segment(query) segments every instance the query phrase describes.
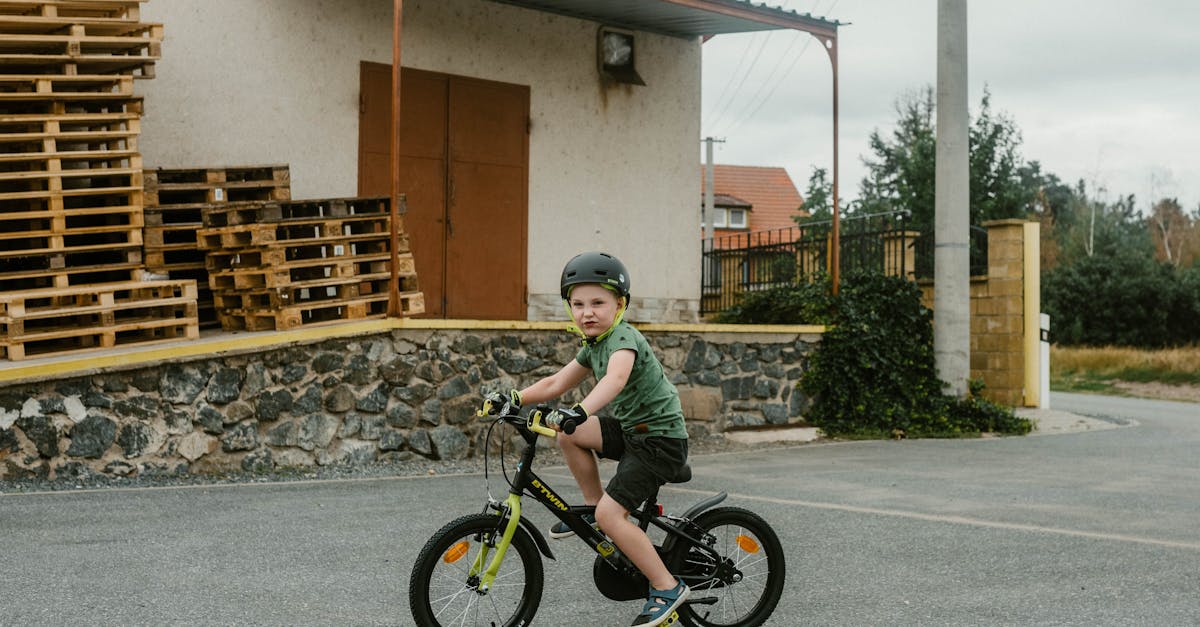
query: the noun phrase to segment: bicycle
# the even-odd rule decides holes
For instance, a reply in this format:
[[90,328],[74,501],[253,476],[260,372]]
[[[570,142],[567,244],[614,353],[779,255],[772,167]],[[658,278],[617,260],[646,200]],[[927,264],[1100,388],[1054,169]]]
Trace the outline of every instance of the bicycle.
[[[503,443],[500,448],[501,468],[510,490],[503,503],[491,496],[486,445],[484,462],[488,499],[482,513],[466,515],[446,524],[425,543],[413,567],[409,588],[410,608],[418,626],[464,625],[523,626],[531,622],[540,604],[544,579],[542,557],[556,559],[545,537],[522,513],[522,496],[530,495],[564,523],[597,554],[593,564],[593,581],[606,598],[625,601],[645,599],[649,582],[606,536],[581,516],[594,513],[594,506],[572,506],[532,470],[539,436],[555,438],[556,432],[540,423],[550,408],[540,404],[524,418],[509,402],[497,409],[487,400],[477,415],[496,415],[484,442],[490,442],[492,431],[499,423],[514,427],[526,443],[512,479],[503,464]],[[670,571],[685,581],[693,592],[676,613],[680,623],[699,627],[760,625],[772,614],[782,594],[785,576],[784,552],[776,533],[763,518],[748,510],[731,506],[715,507],[728,496],[723,491],[690,507],[680,516],[667,515],[654,494],[630,514],[644,532],[652,526],[665,532],[665,540],[655,546]],[[684,483],[692,477],[686,465],[670,483]],[[563,423],[563,431],[572,434],[575,424]],[[673,624],[676,616],[662,624]]]

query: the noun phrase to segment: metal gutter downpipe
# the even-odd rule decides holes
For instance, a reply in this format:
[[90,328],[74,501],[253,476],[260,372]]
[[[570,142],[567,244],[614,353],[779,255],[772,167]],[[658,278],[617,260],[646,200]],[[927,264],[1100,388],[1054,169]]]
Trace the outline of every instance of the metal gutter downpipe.
[[403,0],[394,0],[393,15],[392,88],[391,117],[392,132],[390,140],[390,225],[389,229],[391,258],[390,267],[388,317],[400,317],[402,312],[399,294],[399,234],[401,217],[400,208],[400,180],[398,168],[400,151],[401,89],[401,56]]

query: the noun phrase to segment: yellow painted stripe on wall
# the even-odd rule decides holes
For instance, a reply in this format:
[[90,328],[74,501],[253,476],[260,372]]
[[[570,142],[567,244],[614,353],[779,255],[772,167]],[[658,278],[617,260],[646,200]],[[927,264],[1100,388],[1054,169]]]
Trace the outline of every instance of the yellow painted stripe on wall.
[[[305,344],[332,339],[388,332],[394,330],[463,330],[566,331],[564,321],[471,320],[418,319],[403,318],[361,321],[301,328],[288,331],[226,333],[178,343],[140,347],[134,345],[66,356],[37,358],[15,362],[0,361],[0,384],[96,373],[113,369],[124,369],[195,357],[245,353],[299,344]],[[730,325],[708,324],[647,324],[636,326],[645,332],[820,334],[826,327],[819,325]]]

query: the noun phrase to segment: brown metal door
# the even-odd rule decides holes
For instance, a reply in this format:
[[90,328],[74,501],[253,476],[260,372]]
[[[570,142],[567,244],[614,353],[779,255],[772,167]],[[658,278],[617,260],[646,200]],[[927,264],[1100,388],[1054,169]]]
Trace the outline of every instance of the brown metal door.
[[[446,118],[448,83],[445,76],[403,68],[401,150],[398,166],[401,190],[407,197],[407,213],[405,220],[420,287],[424,295],[426,317],[444,317],[446,162]],[[363,62],[361,66],[362,100],[360,123],[359,192],[363,195],[387,195],[391,193],[389,175],[391,119],[391,65]]]
[[[401,150],[398,167],[402,189],[409,199],[406,221],[421,288],[425,295],[426,316],[464,318],[525,319],[529,89],[525,87],[403,68]],[[359,194],[390,194],[388,165],[389,159],[391,66],[365,62],[361,64],[362,97],[359,150]]]
[[452,318],[523,319],[527,316],[525,300],[527,229],[528,134],[529,88],[522,86],[456,77],[450,81],[449,121],[450,189],[447,218],[446,284],[453,287],[447,291],[446,315]]

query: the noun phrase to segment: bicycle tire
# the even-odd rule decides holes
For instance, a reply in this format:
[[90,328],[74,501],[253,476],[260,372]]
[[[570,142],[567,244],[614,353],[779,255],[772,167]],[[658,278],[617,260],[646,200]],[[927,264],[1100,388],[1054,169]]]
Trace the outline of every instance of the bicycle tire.
[[495,514],[473,514],[461,517],[447,524],[430,538],[420,552],[413,567],[409,584],[409,604],[415,623],[423,627],[439,627],[443,625],[528,625],[538,608],[543,590],[543,564],[535,542],[523,528],[518,528],[491,589],[485,594],[478,594],[468,572],[482,547],[498,541],[504,528],[503,522]]
[[679,550],[674,557],[673,572],[692,578],[690,599],[697,600],[704,597],[716,597],[716,602],[709,604],[688,603],[678,611],[683,624],[695,627],[720,627],[724,626],[755,627],[766,621],[775,609],[782,595],[786,574],[784,550],[775,532],[765,520],[751,511],[735,507],[722,507],[703,512],[693,520],[694,524],[717,538],[714,547],[722,557],[731,561],[744,576],[740,581],[727,585],[716,578],[697,581],[694,577],[700,573],[711,573],[714,566],[711,559],[695,548]]

